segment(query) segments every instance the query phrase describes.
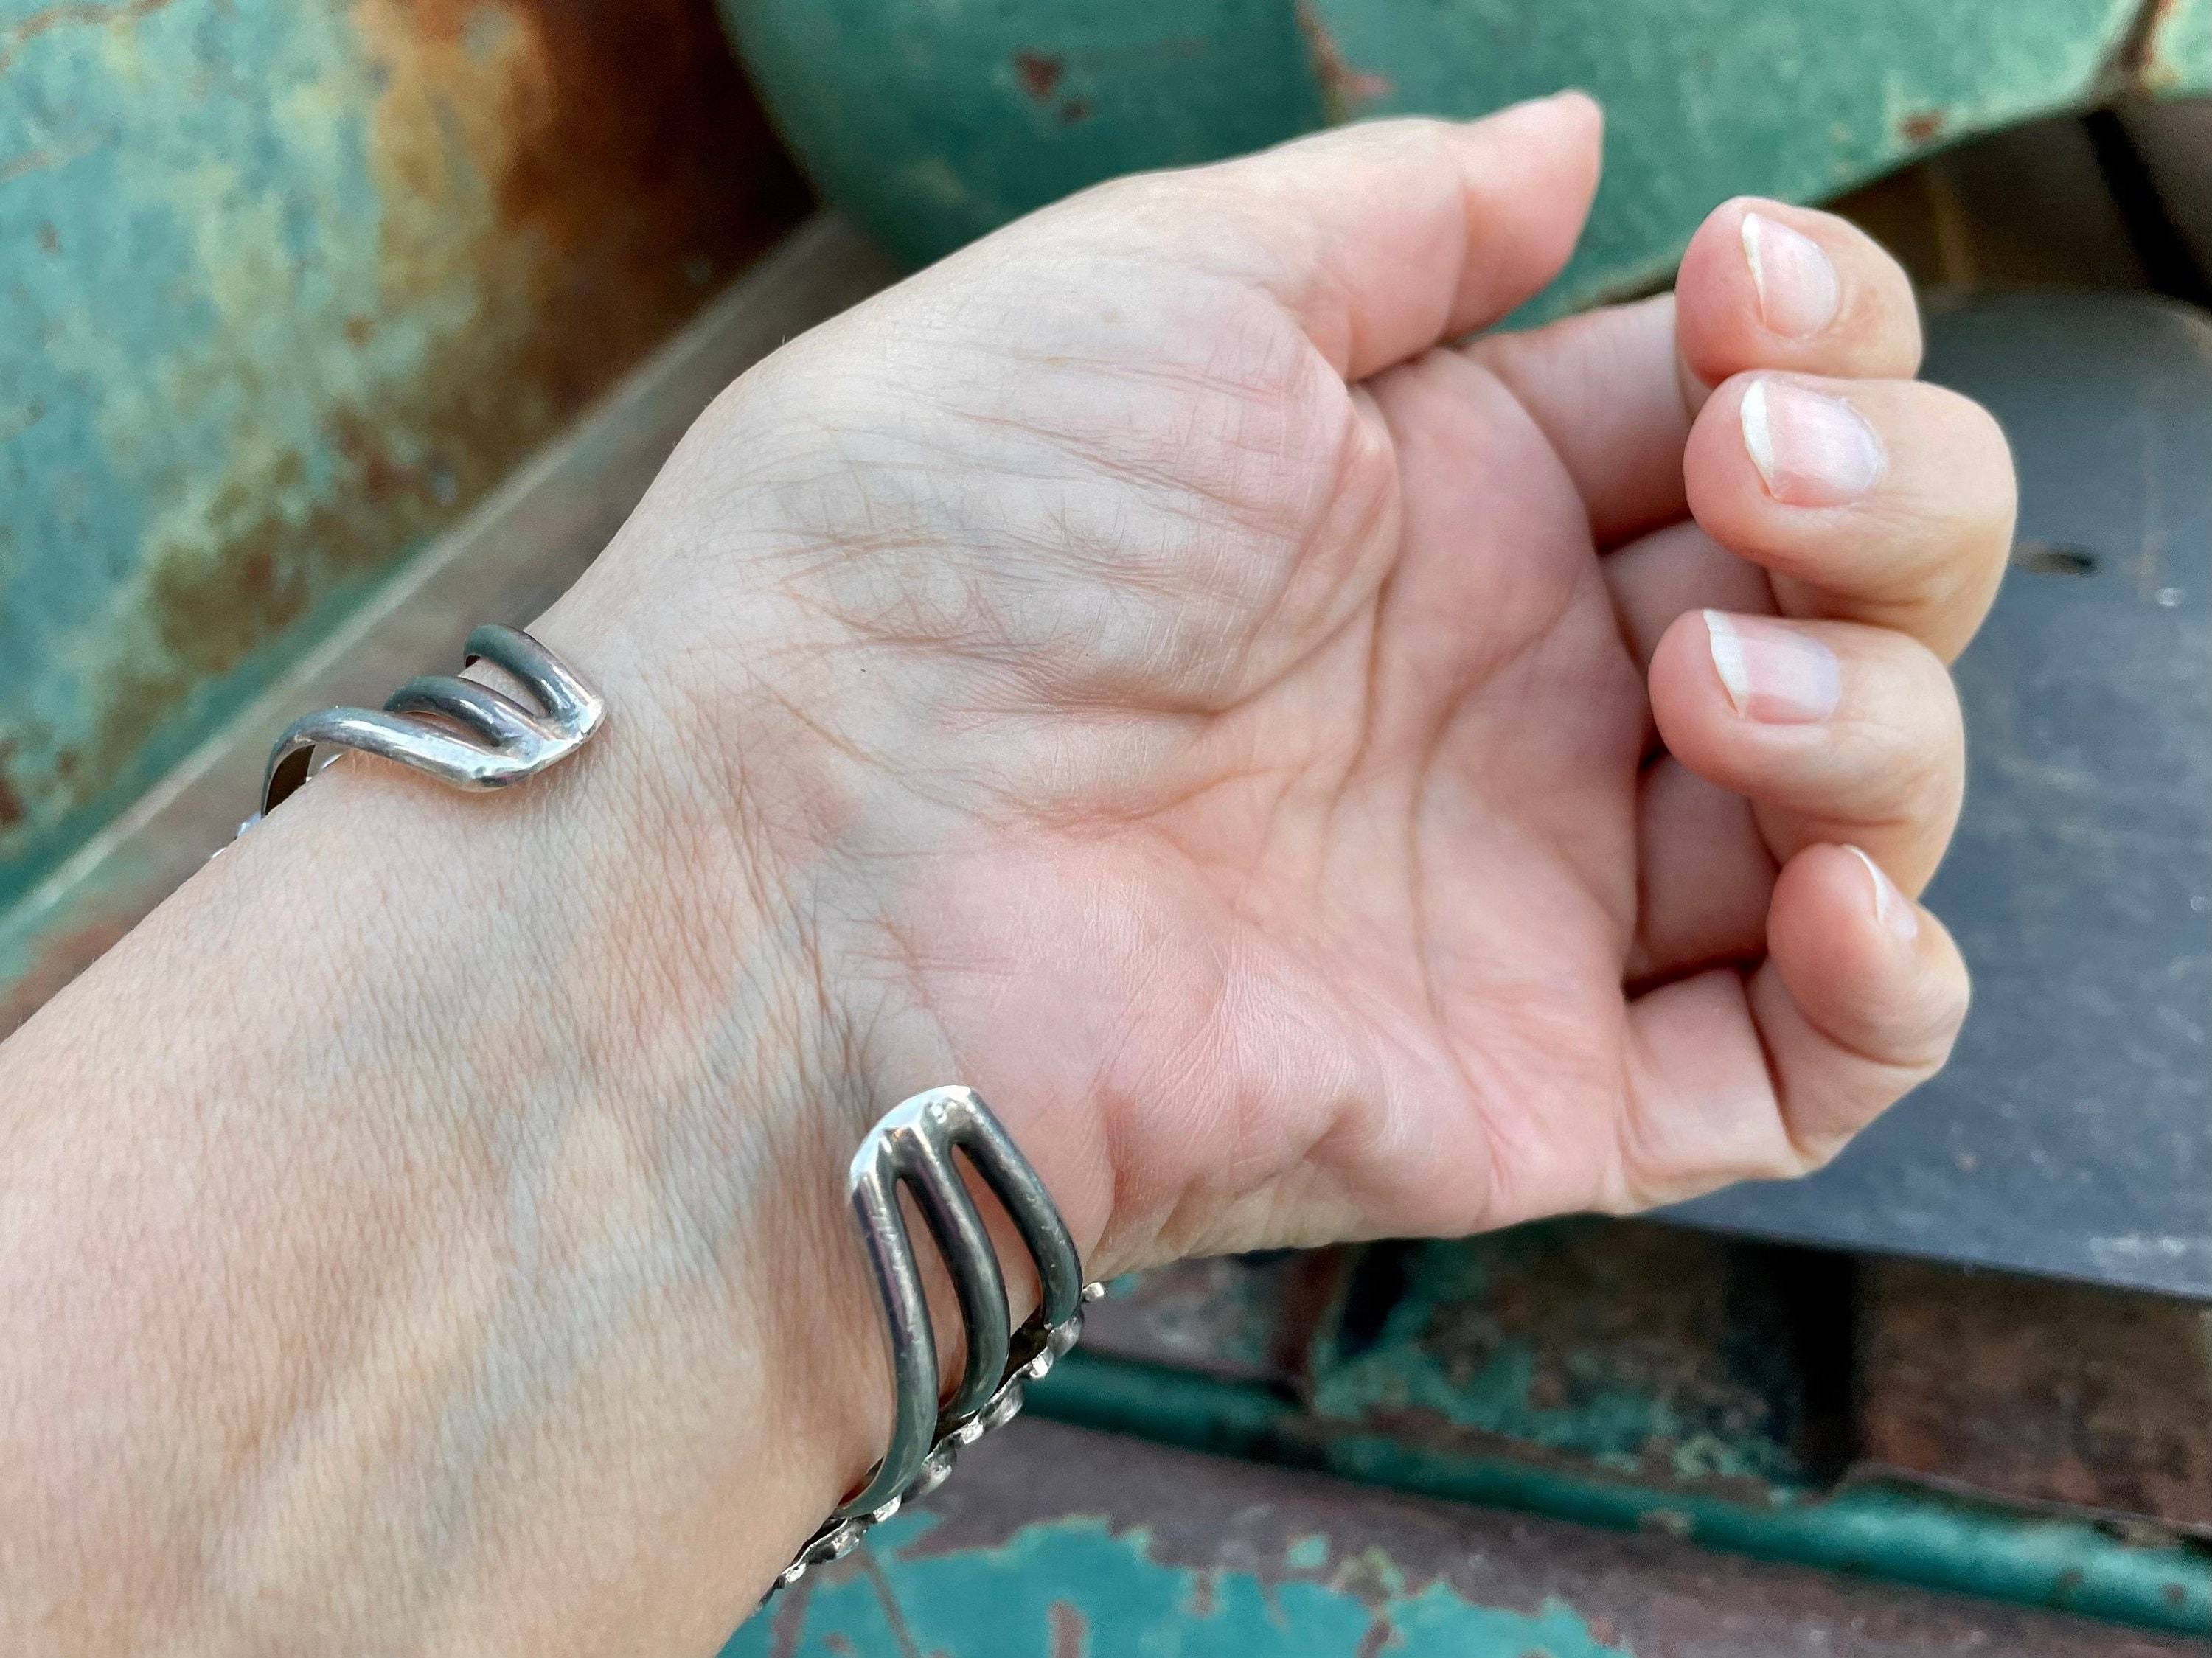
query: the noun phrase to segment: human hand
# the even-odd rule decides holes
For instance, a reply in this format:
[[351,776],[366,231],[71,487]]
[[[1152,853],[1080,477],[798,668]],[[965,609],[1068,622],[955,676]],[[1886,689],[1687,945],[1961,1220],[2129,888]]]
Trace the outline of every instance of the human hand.
[[[1839,219],[1762,202],[1720,207],[1690,245],[1675,295],[1455,346],[1543,286],[1577,236],[1599,168],[1598,112],[1572,94],[1465,125],[1401,121],[1346,129],[1229,165],[1109,184],[1007,229],[791,345],[732,388],[692,433],[628,530],[539,631],[580,663],[620,661],[673,713],[641,795],[671,807],[677,843],[720,843],[716,816],[741,825],[742,885],[775,914],[813,1064],[854,1103],[834,1144],[909,1090],[959,1079],[989,1098],[1054,1187],[1095,1269],[1218,1250],[1390,1233],[1458,1233],[1569,1210],[1626,1210],[1814,1166],[1944,1059],[1967,1002],[1966,972],[1944,929],[1913,903],[1952,832],[1963,776],[1960,713],[1945,668],[1984,614],[2008,546],[2014,481],[1995,423],[1963,398],[1912,380],[1920,334],[1902,271]],[[734,956],[709,907],[675,955],[690,963]]]
[[1454,347],[1544,283],[1576,238],[1598,167],[1595,109],[1568,97],[1474,123],[1358,126],[1227,166],[1108,185],[1008,229],[777,353],[703,417],[613,546],[535,629],[606,695],[611,719],[587,750],[526,788],[489,800],[350,761],[294,797],[0,1048],[0,1457],[10,1469],[0,1640],[10,1650],[708,1651],[881,1446],[890,1404],[839,1176],[872,1119],[925,1085],[977,1086],[1047,1178],[1094,1273],[1186,1253],[1384,1233],[1455,1233],[1573,1208],[1625,1209],[1814,1163],[1942,1060],[1965,1005],[1965,973],[1942,927],[1911,903],[1948,838],[1961,786],[1958,708],[1943,668],[1984,611],[2009,539],[2009,462],[1987,416],[1909,374],[1918,331],[1897,267],[1836,219],[1764,203],[1721,208],[1688,249],[1678,295]]

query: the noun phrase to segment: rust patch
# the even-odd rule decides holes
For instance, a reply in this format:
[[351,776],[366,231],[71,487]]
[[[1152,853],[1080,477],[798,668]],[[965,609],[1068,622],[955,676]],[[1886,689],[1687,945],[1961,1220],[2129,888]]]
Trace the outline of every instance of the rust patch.
[[1356,68],[1348,61],[1311,0],[1297,0],[1297,21],[1306,45],[1310,64],[1321,90],[1325,116],[1334,124],[1351,120],[1394,90],[1394,83],[1385,76]]
[[2212,1535],[2212,1309],[2152,1295],[1886,1261],[1868,1269],[1861,1426],[1866,1455],[1880,1468],[1942,1486],[2075,1510],[2132,1516]]
[[1899,128],[1901,137],[1910,143],[1917,144],[1928,143],[1940,136],[1947,125],[1948,118],[1946,112],[1941,110],[1926,110],[1908,113],[1900,119]]
[[1058,86],[1064,73],[1064,61],[1057,56],[1031,50],[1014,52],[1011,62],[1024,90],[1032,100],[1042,104],[1049,99]]
[[2103,78],[2106,84],[2156,94],[2172,90],[2184,77],[2180,66],[2170,60],[2169,28],[2180,9],[2181,0],[2146,0],[2137,13],[2116,55],[2116,61]]
[[1076,125],[1089,118],[1094,112],[1091,104],[1086,100],[1079,97],[1071,100],[1058,111],[1058,118],[1065,125]]
[[[54,780],[66,808],[88,805],[115,785],[198,683],[232,672],[341,585],[390,567],[422,538],[443,528],[661,339],[806,209],[807,194],[749,93],[708,0],[634,0],[609,7],[546,0],[364,0],[351,14],[380,90],[369,118],[369,159],[383,204],[379,312],[344,319],[346,339],[364,345],[383,325],[469,295],[473,314],[431,343],[417,378],[397,389],[324,410],[322,439],[338,465],[337,477],[310,493],[304,453],[278,453],[221,491],[207,513],[212,533],[148,548],[145,615],[154,651],[123,651],[100,679],[104,706],[82,750],[56,756]],[[90,21],[152,9],[137,0],[131,7],[64,7],[50,15]],[[493,206],[476,228],[455,234],[466,201],[480,191]],[[235,378],[251,386],[251,361],[241,350]],[[28,26],[0,37],[0,60]]]
[[1054,1599],[1048,1606],[1051,1658],[1087,1658],[1089,1649],[1087,1620],[1079,1608],[1067,1601]]

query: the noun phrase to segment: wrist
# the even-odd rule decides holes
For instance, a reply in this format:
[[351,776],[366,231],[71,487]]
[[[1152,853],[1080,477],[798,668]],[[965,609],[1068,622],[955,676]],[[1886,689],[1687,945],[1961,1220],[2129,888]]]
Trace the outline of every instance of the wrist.
[[[672,956],[695,975],[678,995],[706,1015],[687,1023],[699,1049],[670,1068],[710,1074],[728,1066],[713,1035],[750,1004],[759,1023],[734,1027],[754,1076],[749,1109],[713,1094],[678,1106],[744,1135],[722,1157],[771,1171],[744,1202],[744,1230],[753,1242],[735,1257],[757,1295],[785,1397],[771,1407],[791,1436],[803,1433],[836,1477],[815,1500],[809,1523],[856,1484],[889,1439],[892,1388],[879,1309],[846,1192],[848,1160],[875,1119],[913,1091],[985,1075],[989,1055],[963,1055],[938,1017],[914,957],[927,954],[927,917],[915,915],[915,874],[951,859],[913,829],[930,814],[905,783],[859,761],[846,727],[867,721],[866,695],[842,689],[822,665],[859,656],[850,640],[801,645],[793,626],[772,653],[740,640],[635,674],[613,668],[643,719],[627,749],[609,748],[598,787],[641,847],[590,854],[617,860],[639,890],[619,906],[623,943],[666,973]],[[1054,1156],[1082,1143],[1049,1108],[982,1089],[1042,1169],[1090,1263],[1111,1194],[1082,1178],[1091,1160]],[[924,1229],[915,1227],[947,1383],[963,1359],[957,1305]],[[1025,1249],[988,1195],[978,1205],[992,1224],[1017,1323],[1035,1306],[1036,1282]],[[612,665],[635,647],[629,629],[579,629],[574,654]],[[684,901],[662,916],[653,904],[687,889],[746,895],[739,906]],[[562,650],[570,601],[535,627]],[[665,846],[688,849],[674,868],[655,868]]]
[[[0,1381],[0,1440],[21,1452],[22,1510],[0,1537],[54,1602],[167,1620],[109,1644],[189,1647],[216,1630],[303,1632],[365,1649],[591,1649],[599,1617],[635,1620],[602,1643],[711,1648],[850,1477],[866,1401],[855,1354],[875,1338],[842,1211],[842,1167],[868,1116],[846,1078],[789,890],[749,860],[726,814],[688,810],[656,748],[653,704],[621,671],[564,641],[554,644],[611,694],[617,721],[572,762],[504,796],[465,797],[394,767],[348,759],[271,815],[8,1044],[7,1130],[21,1157],[0,1196],[22,1200],[0,1333],[20,1361]],[[684,1586],[647,1611],[595,1589],[623,1580]],[[543,1577],[544,1558],[600,1561],[568,1598]],[[129,1515],[171,1516],[134,1542]],[[73,1355],[113,1354],[94,1374]]]

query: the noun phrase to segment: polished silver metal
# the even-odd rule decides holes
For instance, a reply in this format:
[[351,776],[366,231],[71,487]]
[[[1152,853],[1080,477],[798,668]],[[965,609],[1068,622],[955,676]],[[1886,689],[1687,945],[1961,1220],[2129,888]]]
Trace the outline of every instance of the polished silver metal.
[[350,748],[401,762],[465,791],[502,788],[554,766],[587,741],[605,720],[605,701],[552,653],[522,630],[490,623],[477,627],[467,637],[464,665],[488,660],[519,681],[541,705],[537,712],[489,686],[447,675],[422,676],[400,687],[379,710],[337,706],[307,714],[288,728],[273,748],[264,776],[261,812],[264,816],[308,780],[318,745]]
[[[1019,1413],[1027,1382],[1042,1379],[1080,1336],[1082,1304],[1103,1294],[1102,1284],[1085,1283],[1077,1251],[1048,1191],[996,1118],[972,1089],[942,1086],[910,1097],[885,1115],[866,1136],[849,1166],[848,1190],[881,1297],[893,1364],[896,1403],[890,1445],[859,1492],[832,1513],[775,1580],[769,1593],[796,1582],[812,1566],[848,1553],[868,1528],[933,1488],[949,1473],[960,1449]],[[898,1195],[902,1183],[910,1189],[952,1280],[966,1332],[966,1363],[950,1398],[940,1397],[939,1355],[919,1265]],[[952,1157],[957,1147],[1004,1207],[1036,1266],[1041,1291],[1039,1310],[1018,1330],[1011,1330],[1006,1291],[995,1250]]]

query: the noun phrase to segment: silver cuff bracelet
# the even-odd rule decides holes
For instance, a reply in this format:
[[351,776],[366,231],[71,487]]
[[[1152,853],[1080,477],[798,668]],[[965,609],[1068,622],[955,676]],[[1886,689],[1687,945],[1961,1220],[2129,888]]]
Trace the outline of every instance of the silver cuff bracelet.
[[388,697],[381,711],[337,706],[303,716],[283,732],[273,749],[266,768],[259,815],[264,815],[309,780],[313,751],[318,745],[350,748],[403,763],[469,792],[499,789],[545,770],[580,748],[605,722],[604,701],[551,652],[521,630],[489,623],[475,629],[467,637],[464,667],[480,659],[493,663],[526,687],[541,707],[535,712],[492,687],[448,675],[422,676],[409,682]]
[[[769,1594],[798,1581],[811,1567],[847,1554],[867,1531],[942,1482],[962,1448],[1019,1413],[1027,1382],[1042,1379],[1080,1337],[1082,1304],[1103,1294],[1102,1284],[1084,1282],[1078,1254],[1060,1213],[1038,1175],[977,1094],[965,1087],[941,1087],[910,1097],[885,1115],[866,1137],[849,1166],[848,1191],[881,1297],[893,1364],[896,1399],[891,1444],[858,1492],[830,1515],[774,1582]],[[953,1282],[966,1332],[966,1363],[961,1381],[949,1399],[940,1396],[938,1351],[920,1269],[897,1193],[900,1182],[908,1185]],[[1002,1205],[1029,1250],[1040,1281],[1041,1307],[1018,1330],[1011,1330],[1006,1291],[994,1248],[951,1155],[957,1146]]]

